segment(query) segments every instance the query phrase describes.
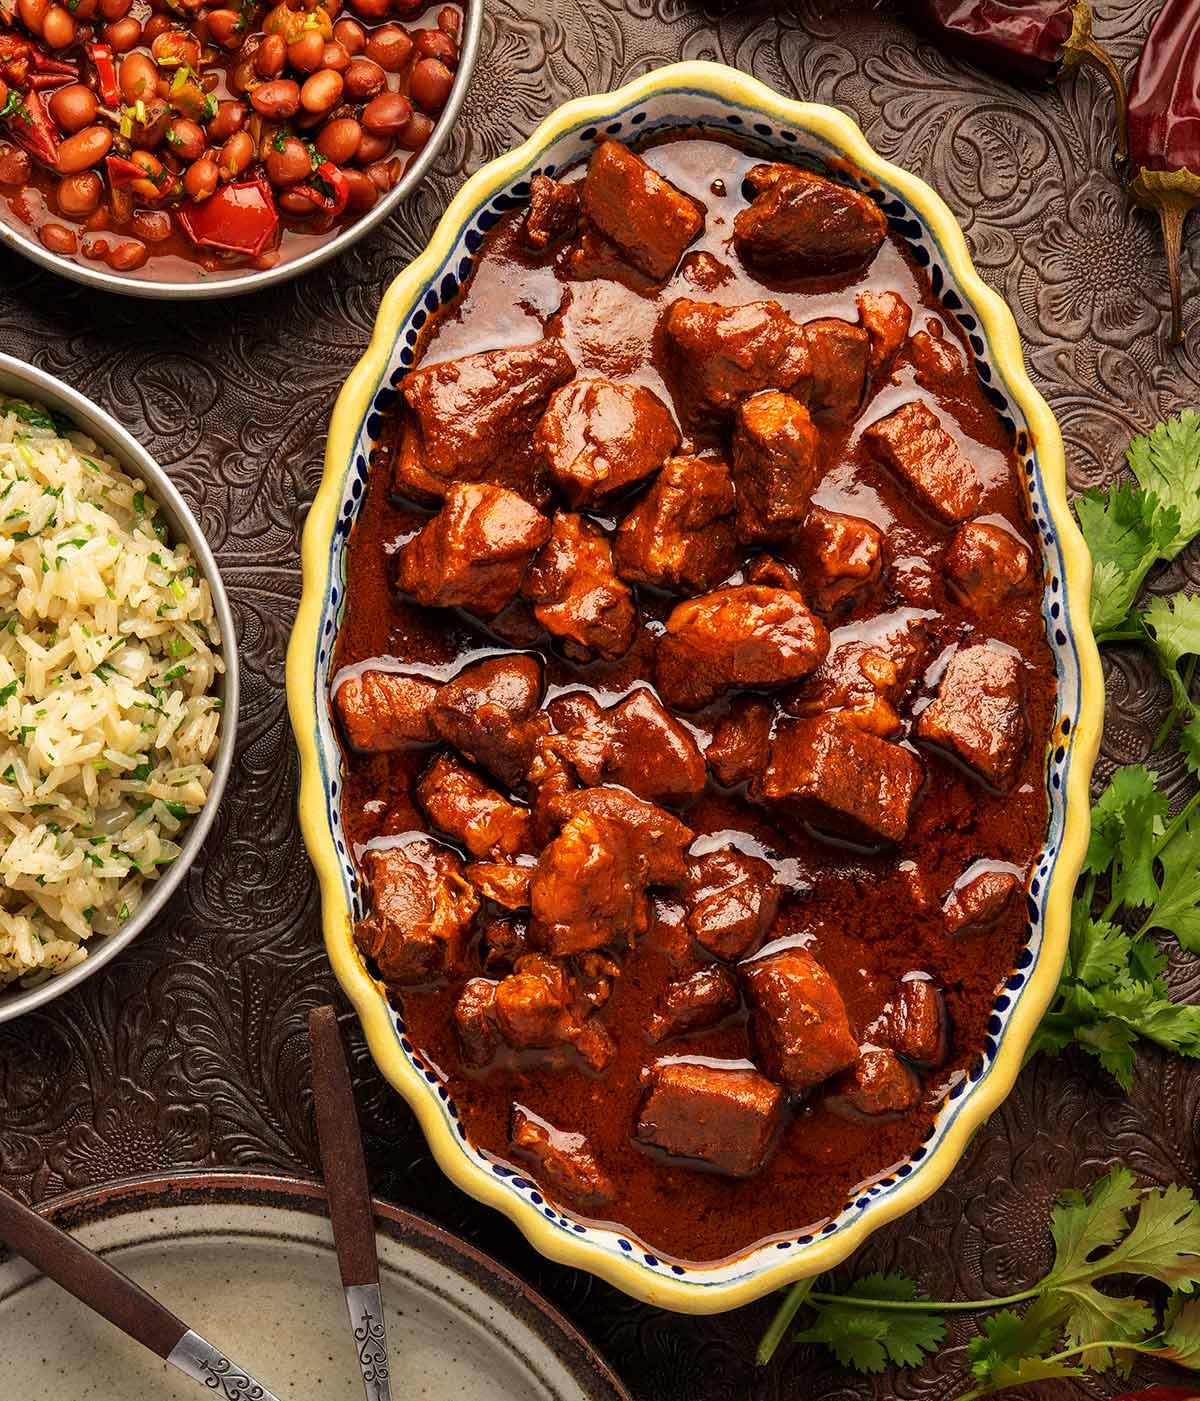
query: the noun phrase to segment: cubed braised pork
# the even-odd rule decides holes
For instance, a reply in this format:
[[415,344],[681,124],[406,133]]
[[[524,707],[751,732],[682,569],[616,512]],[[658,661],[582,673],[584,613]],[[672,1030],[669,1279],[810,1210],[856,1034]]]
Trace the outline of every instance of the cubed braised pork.
[[669,307],[662,322],[675,402],[690,428],[709,432],[730,420],[740,400],[766,389],[788,391],[804,403],[811,387],[811,357],[804,328],[792,320],[775,300],[728,307],[680,298]]
[[971,521],[959,527],[947,549],[944,559],[945,573],[952,592],[958,600],[973,611],[986,613],[1012,598],[1030,593],[1035,583],[1030,552],[1024,543],[1006,529],[983,521]]
[[417,796],[433,824],[463,845],[475,857],[513,856],[530,850],[533,845],[530,810],[511,803],[475,773],[447,754],[440,754],[434,759],[417,786]]
[[580,1005],[578,989],[561,960],[539,953],[532,953],[517,959],[512,973],[499,982],[495,990],[495,1018],[504,1040],[515,1049],[550,1049],[572,1045],[593,1069],[602,1069],[611,1061],[616,1049],[603,1027],[589,1018],[587,1004]]
[[551,522],[516,493],[491,485],[450,485],[442,508],[398,554],[398,586],[426,606],[461,606],[486,617],[496,614],[517,595],[532,557],[551,537]]
[[775,712],[771,702],[756,697],[742,696],[734,701],[728,713],[718,724],[713,739],[706,752],[708,766],[719,783],[729,788],[742,783],[758,784],[769,761],[770,738]]
[[949,1026],[944,995],[929,978],[912,976],[900,981],[885,1020],[883,1039],[896,1053],[915,1065],[936,1069],[946,1061],[949,1047]]
[[657,649],[656,672],[659,692],[668,704],[686,710],[698,709],[731,687],[769,687],[799,680],[817,668],[827,652],[829,640],[825,625],[811,613],[799,593],[751,585],[723,589],[682,602],[671,612]]
[[706,785],[705,761],[690,731],[667,712],[651,691],[640,688],[615,705],[603,710],[591,701],[588,714],[578,716],[576,722],[553,742],[557,750],[572,766],[584,786],[618,784],[653,802],[681,803],[697,795]]
[[631,591],[615,572],[610,538],[599,525],[576,514],[560,512],[555,514],[551,536],[530,567],[523,590],[534,606],[534,615],[546,630],[563,640],[569,654],[581,660],[595,654],[610,660],[621,657],[631,646],[636,628],[636,614]]
[[861,323],[870,340],[870,368],[877,377],[888,368],[906,337],[911,323],[912,310],[898,293],[891,291],[869,291],[858,294],[856,299]]
[[684,977],[668,982],[649,1026],[649,1034],[654,1041],[661,1041],[673,1036],[697,1032],[713,1027],[739,1009],[741,1001],[737,980],[733,973],[720,965],[710,964]]
[[952,935],[976,934],[994,926],[1009,908],[1021,888],[1021,883],[1016,874],[1008,870],[984,868],[960,881],[950,893],[943,907],[947,932]]
[[921,401],[912,401],[864,430],[862,438],[875,457],[896,474],[909,489],[920,506],[942,521],[953,524],[963,521],[975,514],[982,498],[982,485],[977,470],[964,454],[958,442],[928,405]]
[[870,355],[870,341],[867,332],[860,327],[839,318],[821,318],[804,324],[812,359],[813,379],[808,408],[816,421],[842,425],[850,423],[856,416],[863,398]]
[[510,1122],[510,1147],[516,1156],[532,1164],[540,1183],[551,1196],[559,1195],[575,1206],[585,1210],[598,1208],[611,1201],[615,1194],[614,1185],[600,1164],[584,1135],[559,1129],[521,1105],[513,1104]]
[[579,952],[625,941],[644,933],[649,924],[649,911],[638,862],[627,835],[618,822],[581,811],[563,824],[557,836],[542,849],[531,883],[532,933],[535,942],[555,954]]
[[883,532],[868,520],[814,506],[810,510],[792,548],[805,580],[804,594],[813,608],[822,613],[832,612],[878,582],[881,576],[883,561]]
[[950,753],[991,788],[1002,791],[1010,786],[1019,768],[1028,739],[1021,658],[1002,644],[988,641],[959,648],[950,659],[938,685],[935,699],[921,712],[917,727],[920,738]]
[[782,803],[821,830],[867,842],[900,842],[906,834],[914,806],[924,780],[924,768],[912,752],[868,733],[833,713],[810,719],[782,720],[776,727],[769,765],[764,776],[762,790],[767,801]]
[[374,961],[384,982],[401,986],[428,981],[461,968],[471,925],[480,903],[465,874],[458,854],[433,842],[419,838],[402,846],[368,850],[361,861],[371,896],[371,912],[355,926],[356,941],[363,954]]
[[615,538],[614,557],[618,572],[627,580],[691,592],[706,590],[728,576],[736,567],[738,556],[734,527],[735,496],[729,469],[724,463],[692,457],[669,458],[651,487],[623,520]]
[[604,379],[578,379],[555,392],[534,435],[535,447],[547,464],[550,479],[571,507],[591,504],[620,491],[655,472],[680,443],[679,432],[667,406],[651,390],[639,385],[613,383]]
[[555,800],[579,787],[578,781],[573,769],[557,751],[557,736],[551,735],[538,740],[528,773],[528,791],[536,838],[541,846],[548,841],[560,825],[560,818],[554,816]]
[[909,343],[909,355],[914,365],[917,382],[934,394],[953,393],[966,374],[966,365],[961,350],[944,332],[940,322],[931,319],[926,329],[913,334]]
[[688,928],[697,942],[717,957],[730,961],[744,957],[756,949],[774,920],[779,905],[779,893],[770,863],[730,847],[723,847],[698,857],[685,895],[688,907]]
[[481,861],[468,864],[466,874],[479,895],[509,910],[519,910],[528,907],[530,902],[529,890],[533,871],[532,865],[520,865],[505,861]]
[[887,221],[880,208],[864,195],[799,167],[781,164],[756,165],[747,173],[747,181],[758,193],[750,205],[737,214],[734,221],[734,243],[743,260],[758,267],[789,276],[803,276],[818,272],[865,265],[875,257],[887,233]]
[[913,1108],[920,1100],[920,1082],[914,1074],[890,1049],[872,1047],[863,1051],[855,1064],[840,1074],[831,1084],[825,1098],[826,1105],[835,1110],[874,1117],[902,1114]]
[[550,812],[555,821],[568,822],[580,814],[614,823],[622,830],[632,855],[636,879],[644,886],[653,885],[680,886],[686,881],[689,870],[683,853],[695,836],[690,828],[659,806],[614,787],[597,787],[566,792],[550,801]]
[[538,481],[532,450],[532,434],[553,391],[571,379],[575,369],[560,340],[548,338],[531,345],[479,353],[413,370],[398,385],[410,413],[394,469],[393,491],[423,501],[442,498],[451,482],[487,482],[516,490],[535,505],[546,500],[545,486]]
[[494,1059],[501,1038],[495,1015],[495,998],[497,983],[489,978],[477,977],[469,980],[464,986],[455,1004],[453,1015],[458,1042],[463,1063],[467,1068],[478,1069],[484,1067]]
[[704,208],[669,182],[627,147],[607,140],[595,148],[581,190],[582,212],[605,237],[615,244],[633,267],[655,281],[667,279],[674,271],[685,249],[698,236],[704,225]]
[[353,747],[361,752],[380,753],[401,749],[413,744],[428,742],[434,738],[429,719],[429,706],[438,684],[422,676],[369,669],[346,677],[333,694],[333,701],[346,736]]
[[822,474],[818,459],[819,439],[806,408],[790,395],[769,389],[743,401],[738,408],[732,443],[733,472],[736,491],[736,524],[738,539],[749,544],[784,539],[792,535],[808,513],[812,492]]
[[745,579],[747,583],[799,592],[803,592],[804,583],[798,570],[789,563],[768,553],[761,553],[753,558],[745,568]]
[[790,713],[805,717],[835,712],[849,724],[882,739],[894,738],[903,729],[898,708],[931,652],[930,636],[920,611],[902,609],[832,631],[829,652],[820,668],[786,704]]
[[852,1033],[841,994],[827,971],[803,948],[791,947],[739,966],[752,1011],[751,1028],[760,1063],[768,1076],[795,1093],[803,1092],[853,1064],[859,1056],[859,1046]]
[[580,189],[577,183],[565,184],[543,174],[533,176],[530,187],[530,207],[525,220],[522,233],[524,244],[535,253],[542,253],[555,241],[574,232],[578,222],[580,202]]
[[524,920],[505,916],[487,921],[483,928],[482,941],[482,962],[486,971],[510,970],[518,958],[531,951],[529,946],[527,925]]
[[465,757],[487,769],[510,788],[520,785],[527,773],[537,740],[549,730],[547,719],[538,709],[543,689],[542,663],[536,656],[508,654],[469,664],[438,690],[429,709],[429,719],[436,734],[459,750]]
[[736,1177],[751,1176],[762,1167],[784,1111],[785,1097],[781,1089],[756,1071],[740,1067],[668,1060],[653,1067],[650,1089],[643,1103],[635,1132],[639,1142],[657,1147],[674,1156],[703,1163],[718,1171]]

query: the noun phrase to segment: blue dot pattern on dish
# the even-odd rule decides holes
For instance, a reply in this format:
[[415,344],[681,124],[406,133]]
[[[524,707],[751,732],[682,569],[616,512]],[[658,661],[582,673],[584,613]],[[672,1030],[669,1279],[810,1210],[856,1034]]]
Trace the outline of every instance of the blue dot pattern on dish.
[[[413,363],[420,330],[444,302],[456,297],[487,234],[504,213],[525,201],[533,173],[560,171],[583,161],[601,134],[614,136],[636,127],[639,139],[675,129],[747,130],[782,159],[802,159],[819,166],[838,154],[812,133],[769,123],[759,114],[714,95],[664,91],[642,106],[614,111],[608,123],[583,125],[564,135],[512,186],[475,210],[444,261],[421,290],[399,334],[370,412],[359,428],[355,453],[344,469],[342,502],[330,555],[314,685],[318,717],[318,745],[327,816],[341,860],[346,899],[356,919],[363,914],[362,898],[343,836],[337,784],[339,755],[327,698],[335,634],[344,609],[345,539],[364,496],[369,458],[383,412],[396,397],[396,386]],[[887,1204],[890,1194],[921,1168],[962,1111],[967,1092],[987,1080],[1043,941],[1046,892],[1063,832],[1066,789],[1073,749],[1070,739],[1080,704],[1080,665],[1068,615],[1057,600],[1043,607],[1056,646],[1059,741],[1046,766],[1051,821],[1043,854],[1028,895],[1028,938],[1011,975],[994,1002],[983,1050],[968,1072],[952,1086],[925,1144],[865,1191],[860,1189],[834,1218],[813,1232],[767,1243],[729,1263],[711,1266],[664,1262],[604,1226],[546,1209],[545,1218],[603,1253],[623,1255],[650,1271],[668,1271],[698,1284],[725,1283],[755,1274],[774,1252],[806,1245]],[[1041,543],[1048,594],[1059,595],[1064,566],[1028,426],[994,366],[982,326],[933,234],[897,190],[875,186],[867,176],[854,179],[877,203],[968,336],[985,392],[1023,456],[1032,522]],[[459,1150],[481,1171],[537,1208],[542,1200],[534,1184],[484,1156],[467,1142],[452,1100],[440,1084],[434,1101],[459,1138]],[[402,1050],[422,1078],[437,1081],[404,1035],[401,1017],[392,1018]]]

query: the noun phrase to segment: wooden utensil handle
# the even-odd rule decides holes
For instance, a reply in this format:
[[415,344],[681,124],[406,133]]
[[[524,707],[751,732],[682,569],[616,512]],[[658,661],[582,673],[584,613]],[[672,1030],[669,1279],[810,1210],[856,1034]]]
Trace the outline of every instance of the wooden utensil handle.
[[4,1191],[0,1191],[0,1241],[32,1264],[90,1308],[165,1359],[187,1331],[188,1326],[134,1282],[88,1248]]
[[309,1016],[315,1112],[320,1153],[342,1281],[345,1286],[377,1283],[378,1272],[373,1209],[348,1063],[333,1006],[313,1007]]

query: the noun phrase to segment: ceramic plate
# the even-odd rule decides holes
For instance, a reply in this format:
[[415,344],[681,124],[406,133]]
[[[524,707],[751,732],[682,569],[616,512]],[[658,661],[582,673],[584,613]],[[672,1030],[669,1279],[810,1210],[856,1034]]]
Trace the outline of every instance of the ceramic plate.
[[[279,1177],[207,1174],[140,1180],[61,1198],[46,1213],[222,1348],[285,1401],[360,1401],[363,1393],[321,1187]],[[377,1201],[378,1245],[390,1351],[398,1401],[629,1401],[627,1393],[586,1341],[531,1288],[464,1242],[414,1216]],[[19,1259],[0,1253],[0,1338],[4,1338],[4,1396],[29,1401],[186,1401],[202,1391]]]

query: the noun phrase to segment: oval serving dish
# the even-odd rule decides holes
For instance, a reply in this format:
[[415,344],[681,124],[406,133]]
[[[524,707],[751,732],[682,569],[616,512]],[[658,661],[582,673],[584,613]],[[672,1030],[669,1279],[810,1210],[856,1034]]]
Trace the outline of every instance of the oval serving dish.
[[[304,591],[288,657],[289,704],[302,764],[301,819],[304,836],[321,881],[326,944],[335,972],[362,1019],[371,1051],[384,1074],[412,1106],[441,1168],[464,1190],[505,1212],[546,1256],[596,1274],[655,1306],[700,1313],[731,1309],[795,1280],[831,1269],[861,1244],[871,1231],[922,1202],[946,1179],[975,1130],[1007,1095],[1060,974],[1068,937],[1070,901],[1090,829],[1088,785],[1102,727],[1104,686],[1088,621],[1089,558],[1068,507],[1062,440],[1052,415],[1025,375],[1014,318],[973,269],[962,233],[944,202],[920,180],[880,159],[851,120],[830,108],[789,101],[740,72],[703,62],[661,68],[610,94],[570,102],[546,120],[525,144],[480,170],[455,197],[426,250],[386,291],[370,346],[342,389],[333,417],[322,484],[307,522],[303,546]],[[879,204],[970,341],[985,392],[1017,443],[1046,580],[1043,611],[1057,672],[1058,705],[1046,769],[1049,828],[1029,881],[1027,942],[996,1000],[978,1062],[952,1090],[924,1144],[850,1199],[828,1223],[771,1239],[721,1262],[693,1265],[660,1258],[616,1227],[598,1226],[546,1202],[532,1182],[474,1149],[438,1076],[409,1041],[402,1018],[356,953],[351,922],[363,913],[358,883],[341,825],[342,761],[328,699],[333,645],[344,607],[346,543],[364,495],[370,449],[397,383],[413,365],[420,329],[439,306],[456,295],[487,232],[504,212],[525,202],[535,173],[557,174],[583,161],[600,134],[631,142],[683,128],[741,135],[775,159],[833,161]]]
[[217,685],[225,718],[221,725],[217,751],[212,761],[213,778],[205,805],[187,829],[180,854],[151,886],[144,900],[120,931],[89,944],[87,957],[66,972],[24,989],[15,984],[0,990],[0,1023],[42,1006],[83,981],[126,947],[156,918],[195,860],[214,821],[234,757],[240,683],[235,630],[226,592],[215,560],[198,521],[168,475],[126,429],[100,407],[52,375],[16,358],[0,354],[0,395],[35,401],[64,417],[113,456],[126,472],[143,480],[160,507],[174,537],[188,545],[208,584],[222,636],[221,654],[226,668]]

